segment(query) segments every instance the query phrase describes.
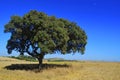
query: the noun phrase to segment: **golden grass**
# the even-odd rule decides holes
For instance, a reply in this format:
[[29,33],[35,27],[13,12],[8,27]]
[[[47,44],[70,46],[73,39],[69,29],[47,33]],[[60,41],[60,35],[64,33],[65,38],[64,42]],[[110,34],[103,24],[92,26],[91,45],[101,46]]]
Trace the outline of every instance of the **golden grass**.
[[10,66],[12,64],[38,64],[35,62],[29,62],[17,60],[10,59],[6,58],[8,60],[5,60],[5,58],[1,58],[0,56],[0,80],[120,80],[120,63],[114,62],[91,62],[87,61],[75,62],[45,62],[48,64],[55,64],[62,65],[66,64],[71,66],[69,67],[59,67],[47,69],[42,70],[41,72],[37,72],[37,73],[33,70],[18,70],[20,69],[14,70],[8,70],[3,67],[8,66]]

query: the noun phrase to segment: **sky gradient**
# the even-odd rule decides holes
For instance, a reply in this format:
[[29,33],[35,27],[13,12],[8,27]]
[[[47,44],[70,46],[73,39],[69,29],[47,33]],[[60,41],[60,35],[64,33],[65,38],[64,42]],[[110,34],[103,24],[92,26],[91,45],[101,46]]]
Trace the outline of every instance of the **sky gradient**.
[[88,37],[85,54],[84,55],[80,55],[79,53],[72,55],[73,54],[67,55],[62,55],[58,54],[50,55],[46,55],[45,58],[47,58],[58,57],[67,59],[84,60],[90,60],[109,61],[120,61],[120,18],[120,1],[118,0],[109,0],[111,1],[105,0],[0,0],[0,11],[1,9],[0,16],[0,36],[1,34],[0,41],[0,56],[7,56],[18,55],[18,53],[14,52],[12,53],[14,54],[8,55],[7,52],[6,47],[7,41],[10,37],[10,35],[9,33],[5,34],[4,31],[4,25],[10,20],[10,16],[15,15],[23,16],[25,14],[31,10],[37,10],[43,12],[44,12],[49,15],[53,15],[59,18],[64,18],[77,23],[80,27],[84,29],[87,34]]

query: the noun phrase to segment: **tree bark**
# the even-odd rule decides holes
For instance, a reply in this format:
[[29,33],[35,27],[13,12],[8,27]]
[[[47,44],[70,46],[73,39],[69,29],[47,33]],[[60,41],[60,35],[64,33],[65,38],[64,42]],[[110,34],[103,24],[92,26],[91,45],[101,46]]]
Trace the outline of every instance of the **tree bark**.
[[40,54],[38,58],[37,58],[39,62],[38,68],[41,69],[42,69],[42,63],[44,56],[43,54]]

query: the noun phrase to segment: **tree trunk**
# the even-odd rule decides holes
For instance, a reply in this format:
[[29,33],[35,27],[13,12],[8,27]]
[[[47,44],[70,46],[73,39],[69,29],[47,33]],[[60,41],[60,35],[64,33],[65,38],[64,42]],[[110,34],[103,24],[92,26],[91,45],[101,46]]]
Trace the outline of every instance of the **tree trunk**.
[[42,53],[41,56],[40,54],[38,58],[37,58],[39,62],[38,68],[41,69],[42,69],[42,63],[44,55]]

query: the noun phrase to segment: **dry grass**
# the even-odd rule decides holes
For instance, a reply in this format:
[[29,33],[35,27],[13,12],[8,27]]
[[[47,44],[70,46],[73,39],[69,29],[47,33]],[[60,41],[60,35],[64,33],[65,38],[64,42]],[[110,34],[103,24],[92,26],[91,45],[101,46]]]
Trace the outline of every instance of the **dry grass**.
[[[17,60],[15,60],[7,58],[0,57],[0,80],[120,80],[120,63],[110,62],[87,62],[89,61],[85,62],[86,61],[82,62],[54,62],[48,63],[47,61],[47,63],[49,66],[53,64],[53,65],[56,64],[53,69],[51,66],[49,69],[45,69],[41,71],[36,73],[36,69],[32,70],[28,69],[29,70],[24,69],[27,66],[31,64],[31,67],[34,63],[34,65],[38,63],[33,62],[29,62]],[[12,66],[11,64],[25,64],[27,65],[23,67],[23,69],[22,69],[18,67],[18,70],[17,68],[13,70],[9,70],[4,67],[8,66]],[[66,64],[71,67],[68,67],[64,66],[64,64]]]

